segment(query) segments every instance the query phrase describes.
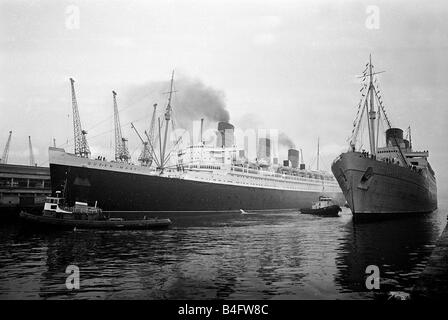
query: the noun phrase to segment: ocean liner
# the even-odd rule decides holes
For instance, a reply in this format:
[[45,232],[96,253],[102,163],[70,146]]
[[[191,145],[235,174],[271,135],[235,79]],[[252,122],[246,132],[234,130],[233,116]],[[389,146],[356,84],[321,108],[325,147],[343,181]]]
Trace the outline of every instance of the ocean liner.
[[[331,197],[341,204],[345,201],[342,192],[333,176],[329,172],[306,169],[304,164],[299,162],[299,151],[294,149],[289,150],[288,160],[279,165],[270,156],[270,139],[264,139],[261,148],[267,151],[263,158],[259,158],[255,161],[249,161],[243,151],[235,146],[233,126],[227,122],[218,122],[218,144],[208,145],[202,139],[202,121],[200,142],[178,150],[167,151],[167,136],[172,114],[171,98],[173,83],[171,78],[171,87],[163,121],[159,117],[157,126],[155,105],[150,129],[143,136],[132,126],[142,143],[142,151],[139,157],[139,164],[132,164],[125,140],[121,134],[115,91],[113,91],[115,123],[115,160],[109,161],[102,157],[91,158],[85,131],[81,127],[73,81],[71,78],[72,99],[75,143],[75,153],[69,153],[60,148],[49,147],[49,158],[52,192],[62,191],[69,205],[77,201],[92,203],[96,201],[98,206],[106,211],[115,212],[144,213],[145,215],[169,213],[240,212],[240,210],[295,210],[309,206],[322,195]],[[154,133],[154,126],[158,127],[158,135]]]
[[[429,151],[413,151],[410,127],[408,128],[407,137],[404,138],[402,129],[392,127],[384,108],[377,82],[377,74],[382,72],[375,72],[370,58],[361,77],[363,84],[361,89],[362,97],[359,103],[357,116],[355,120],[348,152],[343,153],[334,160],[331,169],[338,182],[351,209],[354,214],[395,213],[416,213],[431,212],[437,209],[437,190],[435,174],[428,161]],[[370,152],[356,146],[363,120],[366,113],[369,138]],[[385,145],[379,147],[380,127],[385,122]]]

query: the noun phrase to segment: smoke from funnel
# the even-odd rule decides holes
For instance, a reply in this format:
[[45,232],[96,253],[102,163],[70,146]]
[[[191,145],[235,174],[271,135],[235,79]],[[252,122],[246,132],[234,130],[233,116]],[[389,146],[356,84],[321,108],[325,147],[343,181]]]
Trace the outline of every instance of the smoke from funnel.
[[285,133],[281,132],[279,135],[279,143],[280,145],[285,147],[289,149],[294,149],[296,148],[294,143]]
[[[216,122],[230,122],[230,115],[226,106],[224,93],[205,84],[201,81],[187,76],[175,74],[174,81],[174,90],[172,103],[173,117],[175,124],[175,128],[182,129],[192,132],[193,122],[198,122],[204,117],[203,130],[211,129],[216,130]],[[124,92],[122,106],[123,110],[129,108],[129,111],[125,111],[122,122],[131,121],[135,121],[138,117],[147,119],[143,128],[149,129],[149,122],[151,118],[154,103],[158,103],[158,116],[160,116],[163,124],[163,116],[168,98],[167,91],[169,91],[170,84],[169,73],[165,81],[155,81],[140,85],[129,86]],[[263,122],[259,115],[255,114],[246,114],[240,119],[236,120],[238,128],[258,130],[262,126]],[[296,147],[293,141],[284,133],[280,132],[278,136],[278,145],[284,149],[295,149]],[[211,141],[205,141],[206,144]]]
[[177,86],[179,89],[178,99],[179,107],[186,113],[193,115],[194,119],[198,119],[202,115],[212,121],[217,121],[228,122],[230,119],[229,113],[225,105],[223,93],[210,87],[206,86],[198,80],[194,80],[183,78],[181,78]]
[[[231,119],[225,104],[224,93],[206,85],[198,79],[194,79],[181,75],[174,78],[174,90],[172,104],[174,116],[178,127],[187,129],[191,127],[193,121],[198,121],[202,118],[206,119],[204,125],[207,127],[213,127],[212,122],[217,122],[222,121],[227,122]],[[159,106],[158,108],[159,112],[164,112],[168,96],[162,93],[169,91],[169,80],[165,81],[158,81],[130,88],[127,92],[126,96],[128,105],[137,103],[139,108],[149,108],[154,102],[158,102]]]

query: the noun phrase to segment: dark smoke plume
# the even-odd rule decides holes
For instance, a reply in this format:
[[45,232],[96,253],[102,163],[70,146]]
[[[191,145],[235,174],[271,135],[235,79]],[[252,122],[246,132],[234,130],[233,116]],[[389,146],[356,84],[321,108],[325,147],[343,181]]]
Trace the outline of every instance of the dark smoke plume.
[[[224,94],[220,91],[205,85],[204,83],[197,79],[193,79],[186,76],[175,76],[174,81],[174,90],[176,91],[173,95],[172,105],[174,116],[177,126],[186,129],[191,127],[193,121],[198,121],[202,118],[206,119],[205,126],[209,127],[219,121],[229,121],[230,117],[224,101]],[[128,105],[136,104],[140,108],[147,108],[144,114],[148,115],[152,110],[150,106],[154,103],[158,103],[158,108],[159,114],[163,114],[166,107],[168,96],[165,92],[169,91],[170,81],[165,81],[151,82],[147,84],[134,87],[127,91],[125,98]]]
[[294,143],[285,133],[281,132],[279,135],[279,144],[282,146],[286,147],[290,149],[295,149],[296,147]]
[[205,85],[198,80],[193,80],[185,78],[181,78],[177,86],[179,88],[179,92],[177,96],[180,110],[196,119],[200,118],[201,116],[213,121],[221,121],[228,122],[230,118],[229,113],[225,105],[223,93]]
[[[193,121],[200,121],[201,117],[205,119],[204,125],[205,129],[209,128],[216,129],[216,122],[223,121],[228,122],[230,118],[229,112],[226,107],[224,93],[206,85],[198,79],[193,79],[184,75],[175,75],[173,100],[172,103],[174,118],[176,122],[176,128],[182,128],[187,130],[191,130]],[[152,114],[152,105],[158,102],[158,115],[163,123],[163,113],[165,112],[168,96],[165,92],[169,91],[170,82],[168,78],[166,81],[158,81],[131,87],[128,90],[124,91],[123,102],[120,104],[130,120],[134,120],[141,116],[146,118],[146,128],[139,124],[142,131],[147,128],[149,120]],[[263,122],[257,114],[246,114],[240,119],[236,119],[235,124],[237,128],[246,129],[252,129],[256,130],[263,127],[262,122]],[[294,142],[285,133],[280,132],[278,137],[279,145],[286,148],[295,148]],[[125,111],[128,107],[130,111]]]

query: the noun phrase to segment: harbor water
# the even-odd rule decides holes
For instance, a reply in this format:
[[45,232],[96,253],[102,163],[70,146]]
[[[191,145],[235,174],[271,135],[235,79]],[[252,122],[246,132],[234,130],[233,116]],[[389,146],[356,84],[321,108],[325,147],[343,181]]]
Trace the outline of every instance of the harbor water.
[[[428,259],[434,246],[446,223],[448,202],[439,200],[439,210],[430,214],[390,217],[378,219],[355,220],[345,207],[340,217],[325,218],[291,212],[287,213],[240,214],[216,216],[200,216],[188,219],[175,219],[172,228],[165,230],[131,231],[44,231],[19,223],[1,223],[0,232],[0,299],[257,299],[374,299],[389,291],[410,291]],[[66,268],[71,265],[78,266],[80,273],[80,289],[68,290],[66,286]],[[366,288],[366,268],[370,265],[378,266],[380,273],[380,290]]]

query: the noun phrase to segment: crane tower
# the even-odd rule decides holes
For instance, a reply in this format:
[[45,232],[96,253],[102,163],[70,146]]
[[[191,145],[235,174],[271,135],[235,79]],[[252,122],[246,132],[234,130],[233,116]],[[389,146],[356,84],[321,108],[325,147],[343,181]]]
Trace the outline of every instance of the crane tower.
[[156,118],[157,117],[156,112],[157,108],[157,104],[156,102],[153,106],[153,112],[151,121],[150,125],[149,134],[149,141],[150,145],[154,145],[154,141],[155,135],[154,136]]
[[8,139],[3,152],[2,158],[0,159],[0,163],[7,164],[9,152],[9,148],[12,134],[12,131],[9,131],[9,134]]
[[138,159],[142,166],[151,166],[153,159],[150,147],[148,144],[148,141],[143,140],[143,139],[138,131],[135,126],[131,122],[131,126],[134,130],[141,141],[143,146],[143,148],[140,155]]
[[116,97],[117,93],[114,91],[112,91],[114,104],[114,113],[115,135],[115,160],[117,161],[128,162],[130,158],[130,155],[128,149],[126,145],[127,139],[123,138],[121,130],[121,127],[119,117],[117,102]]
[[83,130],[81,124],[78,107],[74,86],[74,79],[70,78],[71,85],[72,103],[73,115],[74,137],[74,149],[75,155],[86,158],[89,158],[90,154],[90,150],[87,141],[86,137],[87,131]]

